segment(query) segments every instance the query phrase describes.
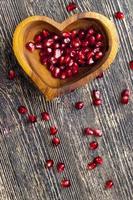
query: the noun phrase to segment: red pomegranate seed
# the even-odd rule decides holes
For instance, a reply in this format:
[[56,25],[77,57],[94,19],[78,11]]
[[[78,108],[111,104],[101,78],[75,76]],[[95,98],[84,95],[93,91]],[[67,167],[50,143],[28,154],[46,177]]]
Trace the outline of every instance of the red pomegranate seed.
[[60,56],[61,58],[61,50],[59,49],[55,49],[54,54],[54,56],[57,60]]
[[43,30],[42,32],[42,36],[45,38],[47,38],[49,36],[49,32],[47,30]]
[[57,49],[61,47],[60,43],[56,43],[53,45],[55,46],[53,47]]
[[96,163],[95,162],[91,162],[87,164],[87,168],[88,170],[92,170],[96,168]]
[[96,40],[95,36],[90,36],[89,39],[89,44],[91,45],[95,45]]
[[71,77],[72,75],[72,70],[68,68],[66,71],[67,77]]
[[18,108],[18,112],[21,114],[26,114],[28,111],[26,107],[24,106],[19,106]]
[[100,99],[93,99],[93,105],[98,106],[102,105],[102,100]]
[[92,98],[95,99],[100,99],[101,95],[100,91],[98,90],[93,90],[92,94]]
[[53,38],[55,41],[59,40],[61,38],[57,35],[54,35]]
[[98,165],[102,165],[103,163],[103,158],[100,156],[96,156],[98,157],[95,157],[93,162],[94,162]]
[[64,62],[66,65],[70,63],[71,59],[70,56],[66,56],[65,55]]
[[42,49],[43,47],[41,43],[36,43],[35,46],[36,49]]
[[103,57],[103,53],[100,51],[101,52],[97,52],[95,55],[95,59],[98,60],[102,58]]
[[94,56],[94,52],[93,51],[89,51],[87,54],[87,59],[89,59],[93,57]]
[[88,66],[89,65],[92,65],[94,62],[93,58],[89,58],[87,61]]
[[112,189],[113,185],[114,185],[112,180],[107,180],[109,181],[106,181],[105,185],[105,189]]
[[87,135],[93,135],[94,134],[93,129],[87,127],[87,128],[84,129],[84,134]]
[[131,63],[129,65],[131,70],[133,70],[133,60],[129,62]]
[[95,141],[91,141],[93,142],[90,142],[89,146],[90,150],[94,150],[98,148],[98,143]]
[[67,11],[69,12],[74,10],[74,8],[75,10],[77,6],[76,5],[74,2],[69,3],[66,7]]
[[48,68],[50,72],[53,72],[55,68],[54,65],[50,65],[49,68]]
[[79,110],[83,108],[84,107],[84,103],[81,101],[75,103],[75,108]]
[[42,120],[46,121],[50,120],[50,116],[48,112],[42,112],[41,114]]
[[95,34],[95,31],[93,27],[90,27],[87,32],[87,35],[90,36]]
[[35,34],[34,41],[36,43],[40,43],[42,39],[42,35],[40,34],[36,35]]
[[37,117],[36,116],[31,114],[32,115],[28,115],[28,121],[32,123],[38,122],[37,121]]
[[130,97],[128,96],[130,96],[130,92],[129,89],[126,89],[122,91],[121,96],[121,97],[126,96]]
[[58,146],[60,143],[60,139],[56,137],[55,136],[52,140],[53,145]]
[[97,33],[96,36],[96,41],[101,41],[103,39],[103,35],[101,33]]
[[56,67],[55,67],[52,72],[53,77],[58,78],[60,77],[60,68]]
[[89,41],[87,40],[85,40],[81,43],[82,47],[88,47],[89,43]]
[[104,45],[102,41],[98,41],[95,46],[97,48],[105,46]]
[[14,70],[9,70],[8,75],[9,80],[14,80],[14,79],[16,76],[16,74]]
[[[64,80],[67,78],[67,72],[65,71],[63,71],[60,76],[61,79]],[[61,67],[60,66],[60,68],[61,68]]]
[[129,100],[129,97],[125,95],[126,96],[122,96],[121,99],[121,103],[124,104],[128,104]]
[[78,30],[73,30],[71,33],[71,37],[74,38],[78,35]]
[[80,40],[76,38],[77,39],[73,39],[72,44],[74,48],[77,48],[81,46],[81,44]]
[[97,77],[97,79],[103,78],[103,73],[104,72],[100,73]]
[[101,130],[97,129],[93,129],[93,132],[94,136],[99,137],[101,137],[103,134]]
[[52,135],[56,135],[58,131],[56,127],[54,126],[52,127],[50,127],[50,134]]
[[80,30],[78,36],[79,34],[79,38],[82,39],[85,37],[85,30]]
[[77,62],[76,64],[75,62],[72,67],[72,72],[73,74],[77,74],[79,69],[78,66]]
[[66,179],[63,179],[61,182],[61,187],[63,188],[67,188],[71,186],[71,184],[70,180]]
[[65,168],[65,164],[61,162],[60,161],[57,165],[57,170],[59,173],[63,172]]
[[26,48],[31,52],[33,52],[35,49],[35,44],[33,42],[29,42],[26,44]]
[[45,47],[50,47],[54,44],[54,40],[52,39],[46,39],[48,40],[44,41],[44,47],[47,46]]
[[63,37],[68,38],[71,36],[71,32],[63,32],[62,35]]
[[54,161],[50,159],[48,160],[46,160],[45,167],[48,168],[52,168],[54,164]]
[[125,19],[124,18],[124,13],[119,11],[120,12],[116,12],[115,14],[115,18],[119,20]]
[[57,59],[55,57],[51,57],[50,59],[50,63],[54,65],[55,64],[57,63]]

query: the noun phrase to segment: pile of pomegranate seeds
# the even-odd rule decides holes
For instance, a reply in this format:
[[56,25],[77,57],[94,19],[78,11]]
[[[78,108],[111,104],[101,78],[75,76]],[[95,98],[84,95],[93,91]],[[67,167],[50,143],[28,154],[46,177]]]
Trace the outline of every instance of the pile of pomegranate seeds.
[[125,19],[123,18],[125,17],[123,12],[118,11],[118,12],[115,13],[115,18],[119,20]]
[[92,95],[93,101],[93,105],[98,106],[102,104],[101,94],[99,90],[93,90]]
[[66,7],[67,11],[70,12],[74,10],[74,8],[75,10],[77,6],[76,5],[74,2],[69,3]]
[[103,133],[102,132],[102,131],[98,129],[93,129],[88,127],[84,129],[84,134],[88,136],[92,135],[93,136],[97,137],[101,137]]
[[133,61],[130,61],[130,69],[133,70]]
[[93,27],[89,27],[89,28],[85,30],[84,29],[69,31],[71,32],[65,32],[60,35],[56,35],[56,34],[47,30],[44,30],[36,35],[35,34],[34,41],[31,41],[26,44],[26,48],[31,52],[33,52],[37,49],[39,50],[40,62],[48,68],[54,78],[58,78],[64,80],[75,75],[79,72],[79,68],[82,67],[90,67],[94,64],[98,62],[101,58],[103,58],[105,51],[105,42],[104,35],[98,30],[97,30]]
[[128,104],[130,95],[130,91],[127,89],[126,89],[122,91],[121,95],[121,99],[120,100],[122,104]]
[[9,70],[8,75],[9,80],[14,80],[14,79],[16,76],[16,74],[14,70]]
[[112,189],[113,185],[114,185],[112,180],[107,180],[109,181],[106,181],[105,185],[105,189]]
[[84,103],[81,101],[75,103],[75,108],[78,110],[82,109],[84,107]]
[[26,107],[24,106],[19,106],[18,108],[18,112],[21,114],[26,114],[28,111]]

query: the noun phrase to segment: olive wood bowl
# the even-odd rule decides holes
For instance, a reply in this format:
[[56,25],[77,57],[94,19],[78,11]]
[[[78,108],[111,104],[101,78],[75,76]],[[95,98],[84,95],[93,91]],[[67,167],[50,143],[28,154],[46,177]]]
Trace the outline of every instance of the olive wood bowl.
[[[19,63],[25,72],[33,81],[39,89],[45,96],[47,100],[51,100],[56,97],[62,95],[75,89],[85,84],[89,81],[97,77],[101,73],[108,68],[115,58],[118,50],[119,42],[118,35],[114,24],[106,17],[100,14],[93,12],[86,12],[84,13],[76,14],[70,17],[63,22],[59,23],[50,18],[43,16],[35,16],[29,17],[22,21],[16,28],[13,38],[13,49],[16,57]],[[79,73],[70,78],[63,80],[58,79],[52,77],[51,72],[48,71],[47,67],[40,63],[39,54],[37,50],[32,53],[27,50],[25,46],[26,43],[33,40],[35,34],[44,29],[46,29],[60,35],[61,32],[74,30],[75,29],[86,29],[92,25],[100,30],[105,37],[105,54],[103,58],[97,63],[91,67],[83,67],[79,69]]]

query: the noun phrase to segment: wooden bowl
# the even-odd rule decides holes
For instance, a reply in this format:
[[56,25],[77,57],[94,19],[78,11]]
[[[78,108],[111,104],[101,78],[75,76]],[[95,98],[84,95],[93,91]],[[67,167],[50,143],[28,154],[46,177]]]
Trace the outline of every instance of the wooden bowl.
[[[113,23],[109,19],[102,15],[94,12],[87,12],[83,13],[77,14],[70,17],[62,23],[59,23],[45,16],[35,16],[29,17],[21,22],[17,27],[14,33],[13,40],[13,49],[17,59],[23,69],[26,73],[34,82],[38,87],[43,94],[45,95],[46,99],[51,100],[55,97],[59,96],[74,89],[84,85],[89,81],[93,79],[109,67],[109,66],[113,61],[117,53],[119,41],[116,29]],[[57,34],[61,34],[61,32],[66,31],[70,31],[76,29],[85,29],[92,25],[97,28],[104,34],[106,42],[105,56],[96,64],[90,68],[86,67],[80,68],[79,73],[71,78],[64,80],[56,79],[52,77],[50,72],[47,69],[47,67],[41,64],[39,58],[39,54],[37,50],[31,53],[25,48],[25,44],[33,39],[35,34],[44,29],[54,32]]]

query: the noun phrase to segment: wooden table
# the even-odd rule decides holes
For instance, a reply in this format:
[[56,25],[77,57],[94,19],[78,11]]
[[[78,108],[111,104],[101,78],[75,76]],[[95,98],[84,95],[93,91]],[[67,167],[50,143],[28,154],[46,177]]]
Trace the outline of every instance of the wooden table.
[[[0,61],[0,129],[1,133],[0,138],[0,200],[133,200],[133,100],[131,99],[129,104],[125,106],[119,103],[119,97],[122,90],[128,87],[132,90],[133,72],[129,69],[128,64],[133,57],[132,45],[133,19],[133,0],[120,1],[118,0],[113,1],[109,0],[82,0],[76,1],[78,8],[70,14],[65,10],[69,0],[0,0],[0,34],[1,38]],[[81,89],[50,102],[46,102],[43,96],[24,75],[13,55],[12,48],[12,38],[13,32],[16,26],[20,21],[28,16],[35,15],[46,15],[58,21],[62,21],[74,13],[78,13],[82,11],[96,11],[105,15],[111,19],[116,25],[120,39],[120,49],[117,57],[114,63],[111,67],[105,74],[103,79],[96,79]],[[99,143],[99,149],[92,152],[88,150],[88,144],[94,138],[83,136],[82,131],[87,126],[101,129],[103,132],[103,137],[97,139]],[[26,105],[30,113],[36,114],[38,118],[38,122],[32,125],[28,123],[25,116],[21,116],[17,111],[18,105]],[[59,130],[59,136],[61,140],[61,145],[56,148],[52,147],[51,142],[51,137],[49,133],[49,126],[56,125]],[[103,100],[103,105],[97,108],[91,106],[91,90],[98,89],[102,92]],[[86,171],[86,164],[92,160],[95,155],[102,155],[104,159],[104,164],[93,171]],[[71,180],[72,187],[68,189],[60,188],[60,182],[63,177]],[[44,167],[45,160],[50,158],[55,161],[55,166],[53,170],[46,170]],[[17,78],[13,81],[9,81],[7,77],[8,70],[12,68],[17,71]],[[66,166],[64,173],[60,174],[56,172],[56,163],[60,161],[64,162]],[[40,113],[45,110],[51,114],[51,120],[48,122],[41,121]],[[113,16],[115,12],[121,10],[125,13],[125,19],[122,21],[115,20]],[[104,184],[107,179],[112,179],[114,183],[113,190],[104,191]],[[85,103],[85,108],[80,111],[75,110],[73,104],[82,99]]]

